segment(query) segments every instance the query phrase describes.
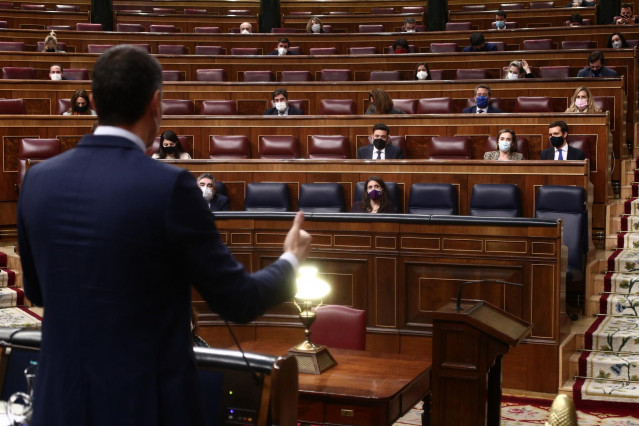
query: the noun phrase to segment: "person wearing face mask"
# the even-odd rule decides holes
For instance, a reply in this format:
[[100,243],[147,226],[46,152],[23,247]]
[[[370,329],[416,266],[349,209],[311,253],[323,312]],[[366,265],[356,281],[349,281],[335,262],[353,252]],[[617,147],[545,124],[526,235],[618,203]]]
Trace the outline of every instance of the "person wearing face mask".
[[623,34],[617,32],[613,32],[610,36],[607,42],[607,47],[610,48],[617,48],[615,49],[624,48],[629,48],[629,46]]
[[503,10],[498,10],[495,15],[495,19],[494,26],[495,29],[500,30],[506,29],[506,19],[507,15],[505,11]]
[[475,32],[470,35],[470,46],[467,46],[462,49],[462,52],[475,52],[496,51],[498,50],[497,45],[485,41],[483,34],[479,32]]
[[379,89],[374,89],[369,93],[369,97],[370,105],[364,114],[405,114],[405,112],[397,108],[395,108],[392,100],[388,94],[382,89],[378,88]]
[[320,19],[316,17],[312,17],[308,22],[306,28],[306,32],[308,33],[312,33],[316,34],[320,33],[324,33],[323,25],[321,20]]
[[568,125],[562,120],[550,123],[549,128],[549,141],[552,146],[541,151],[540,156],[540,160],[584,160],[586,157],[584,152],[577,148],[570,147],[567,142],[567,139],[569,130]]
[[51,65],[50,69],[49,76],[52,81],[56,81],[65,80],[64,75],[63,68],[62,66],[58,64],[53,64],[55,65]]
[[290,42],[288,38],[282,38],[278,41],[278,45],[276,49],[268,54],[269,55],[281,56],[288,55],[295,55],[295,53],[291,52],[289,48],[290,48]]
[[197,183],[201,190],[204,198],[208,204],[211,212],[220,211],[230,211],[229,198],[216,192],[215,184],[216,182],[215,178],[210,173],[203,173],[197,179]]
[[165,130],[160,136],[160,141],[158,151],[152,155],[152,158],[157,159],[175,159],[186,160],[191,159],[189,153],[184,150],[176,133],[170,130]]
[[536,76],[532,73],[530,68],[526,60],[516,61],[511,61],[508,66],[508,69],[505,75],[506,80],[507,79],[536,78]]
[[427,80],[432,80],[431,74],[427,63],[420,63],[418,64],[417,64],[414,70],[414,80],[424,81]]
[[90,108],[90,103],[89,96],[84,89],[77,89],[72,96],[70,100],[70,106],[69,110],[63,113],[63,115],[84,115],[97,116],[96,112]]
[[286,116],[287,115],[304,115],[304,111],[289,105],[289,97],[288,93],[286,89],[276,89],[272,95],[272,99],[273,107],[265,110],[264,115]]
[[240,26],[240,33],[243,34],[247,34],[252,33],[252,24],[251,24],[248,22],[243,22]]
[[395,213],[396,210],[389,198],[387,192],[387,188],[383,180],[377,176],[372,176],[366,181],[364,194],[362,200],[354,202],[351,208],[350,212],[361,213]]
[[393,53],[400,54],[408,53],[409,51],[409,45],[406,39],[401,38],[396,40],[393,44],[391,49]]
[[484,160],[499,160],[504,161],[519,160],[523,160],[523,155],[517,151],[516,136],[515,131],[508,129],[501,129],[497,136],[497,151],[489,151],[484,154]]
[[616,71],[604,66],[605,60],[603,53],[600,51],[594,51],[590,53],[588,59],[589,67],[584,68],[578,72],[577,77],[615,77],[619,75]]
[[475,97],[475,101],[476,105],[471,107],[464,108],[461,113],[502,113],[501,110],[490,105],[490,100],[492,93],[492,91],[490,87],[486,85],[478,85],[475,89],[474,93]]
[[406,32],[411,33],[417,32],[417,24],[415,18],[411,17],[407,17],[404,22],[402,29],[402,32]]
[[573,96],[571,101],[571,105],[564,111],[567,113],[601,113],[602,111],[598,106],[594,104],[591,92],[587,87],[581,86],[576,89]]
[[372,134],[369,138],[371,144],[358,149],[357,155],[357,159],[371,159],[375,160],[394,159],[405,159],[404,154],[401,148],[396,147],[390,144],[390,129],[383,123],[378,123],[374,125]]

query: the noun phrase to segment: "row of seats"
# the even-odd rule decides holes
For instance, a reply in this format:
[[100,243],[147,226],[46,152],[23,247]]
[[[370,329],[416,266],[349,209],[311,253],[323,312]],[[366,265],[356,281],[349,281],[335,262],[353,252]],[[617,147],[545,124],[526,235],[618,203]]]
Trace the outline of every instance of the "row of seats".
[[[445,26],[445,31],[461,31],[472,30],[473,28],[472,22],[466,21],[455,21],[453,22],[447,22]],[[505,25],[506,29],[511,29],[518,28],[518,23],[515,21],[505,21]],[[592,25],[592,20],[588,18],[583,18],[581,25]],[[571,26],[572,23],[568,20],[564,21],[564,26]],[[496,29],[496,23],[492,21],[491,25],[492,29]]]
[[[149,6],[133,6],[119,7],[115,6],[114,9],[124,12],[132,13],[135,12],[168,13],[178,13],[178,9],[174,8]],[[394,14],[399,12],[393,7],[377,7],[370,10],[370,14]],[[400,8],[399,13],[423,13],[425,10],[423,6],[405,6]],[[182,13],[187,14],[205,14],[210,12],[205,9],[184,8]],[[236,9],[227,11],[227,15],[252,15],[251,11],[247,9],[240,10]],[[318,14],[311,11],[291,11],[288,15],[307,16],[312,16]],[[329,11],[325,14],[334,15],[350,15],[354,12],[346,11]]]
[[[528,3],[528,9],[552,8],[556,7],[554,1],[535,1]],[[504,10],[520,10],[525,8],[525,3],[502,3],[499,5],[499,9]],[[483,11],[487,9],[487,4],[473,4],[471,5],[462,5],[462,10],[467,11]]]
[[51,10],[55,11],[64,12],[79,12],[81,8],[77,5],[56,4],[52,9],[48,9],[46,4],[23,3],[19,3],[16,5],[12,2],[0,1],[0,9],[7,10],[16,8],[20,10],[37,11]]

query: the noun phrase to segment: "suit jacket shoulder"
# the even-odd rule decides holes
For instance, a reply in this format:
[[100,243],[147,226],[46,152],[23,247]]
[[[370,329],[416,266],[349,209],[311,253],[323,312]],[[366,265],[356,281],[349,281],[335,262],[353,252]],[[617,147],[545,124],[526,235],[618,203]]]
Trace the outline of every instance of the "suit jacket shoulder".
[[552,146],[541,151],[540,155],[540,159],[543,160],[554,160],[554,149]]
[[584,160],[586,159],[585,152],[580,149],[569,146],[568,147],[568,154],[567,156],[569,160]]
[[388,159],[403,159],[405,158],[402,150],[399,148],[392,145],[387,145],[385,154],[385,158]]
[[472,106],[474,107],[468,107],[463,109],[462,112],[463,113],[476,113],[476,106]]
[[373,145],[368,145],[358,149],[357,155],[357,159],[372,159],[373,147]]

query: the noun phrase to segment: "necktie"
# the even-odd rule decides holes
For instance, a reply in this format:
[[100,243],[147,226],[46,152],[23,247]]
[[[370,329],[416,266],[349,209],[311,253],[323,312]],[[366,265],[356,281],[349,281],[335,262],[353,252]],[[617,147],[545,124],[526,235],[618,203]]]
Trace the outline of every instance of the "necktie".
[[558,151],[558,160],[564,160],[563,155],[563,151],[564,150],[560,149]]
[[482,109],[478,109],[478,113],[484,113],[484,110]]
[[281,116],[284,115],[284,112],[279,112],[280,117]]
[[381,150],[379,150],[377,151],[377,155],[376,159],[381,159]]

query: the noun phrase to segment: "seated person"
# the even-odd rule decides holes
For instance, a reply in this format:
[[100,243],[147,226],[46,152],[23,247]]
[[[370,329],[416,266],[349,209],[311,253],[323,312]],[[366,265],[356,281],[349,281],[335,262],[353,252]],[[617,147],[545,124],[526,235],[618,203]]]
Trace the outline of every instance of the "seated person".
[[639,17],[634,14],[633,7],[633,3],[625,3],[621,5],[620,14],[619,18],[616,19],[614,23],[618,25],[630,25],[639,23]]
[[490,100],[492,93],[492,91],[490,87],[486,85],[479,85],[474,89],[474,94],[476,106],[468,107],[463,109],[461,113],[502,113],[501,110],[490,105]]
[[376,123],[373,128],[373,132],[371,136],[373,143],[358,149],[357,155],[357,159],[374,159],[378,160],[391,159],[405,159],[403,152],[400,148],[394,146],[389,143],[390,135],[390,129],[383,123]]
[[230,211],[229,198],[223,195],[216,193],[215,185],[216,181],[212,175],[208,173],[204,173],[197,178],[197,182],[203,193],[203,197],[207,202],[211,212],[220,211]]
[[392,48],[392,52],[397,54],[408,53],[409,51],[409,45],[406,39],[402,38],[399,38],[393,43]]
[[473,52],[494,51],[498,51],[497,45],[485,41],[483,34],[479,32],[475,32],[470,35],[470,41],[471,45],[463,48],[462,52]]
[[284,55],[295,55],[295,53],[294,53],[289,50],[290,44],[290,42],[288,38],[284,37],[279,39],[278,44],[276,49],[268,54],[269,55],[283,56]]
[[541,151],[540,156],[540,160],[583,160],[586,158],[585,154],[582,150],[568,146],[567,140],[569,129],[567,124],[563,121],[560,120],[550,123],[549,128],[549,140],[552,145],[553,146]]
[[155,159],[178,159],[182,160],[187,159],[191,159],[190,155],[184,150],[176,133],[171,130],[165,130],[160,136],[159,150],[151,156]]
[[594,51],[590,53],[588,59],[589,67],[583,69],[578,72],[577,77],[614,77],[618,76],[616,71],[604,66],[605,62],[605,57],[601,51]]
[[45,38],[44,43],[43,52],[60,52],[57,48],[57,38],[55,32],[52,30]]
[[507,79],[535,78],[536,76],[532,73],[530,68],[526,60],[517,60],[509,62],[508,70],[505,76],[506,80]]
[[391,202],[387,194],[387,188],[382,178],[376,176],[372,176],[366,181],[363,199],[354,203],[351,208],[350,212],[365,213],[395,213],[395,208]]
[[599,107],[594,104],[591,92],[587,87],[581,86],[576,89],[571,100],[571,105],[564,111],[567,113],[601,113],[602,111]]
[[243,34],[247,34],[252,33],[252,24],[248,22],[243,22],[240,26],[240,33]]
[[629,46],[623,34],[617,32],[613,32],[610,36],[607,42],[607,47],[610,48],[628,48]]
[[324,33],[323,25],[321,20],[317,17],[313,17],[309,19],[309,20],[306,27],[306,32],[309,33]]
[[414,70],[414,80],[418,80],[422,81],[427,80],[432,80],[431,74],[427,63],[420,63],[418,64],[417,64]]
[[563,6],[564,7],[592,7],[596,5],[596,1],[594,0],[573,0],[570,2]]
[[288,93],[286,89],[276,89],[272,94],[272,103],[274,106],[265,110],[264,115],[274,115],[278,116],[295,115],[304,115],[304,111],[289,105],[289,97]]
[[53,81],[56,81],[65,80],[64,75],[63,68],[60,64],[55,64],[50,66],[49,78]]
[[369,97],[370,105],[364,114],[405,114],[405,112],[394,107],[393,102],[387,93],[382,89],[374,89],[369,93]]
[[583,24],[583,19],[581,15],[579,14],[572,14],[569,20],[569,26],[582,26]]
[[517,151],[516,136],[515,131],[508,129],[501,129],[497,136],[497,151],[489,151],[484,154],[484,160],[499,160],[503,161],[518,160],[523,160],[523,155]]
[[417,32],[417,26],[415,18],[411,17],[407,17],[404,22],[402,29],[402,32],[407,32],[411,33],[413,32]]
[[90,103],[89,96],[84,89],[77,89],[72,96],[70,100],[70,106],[69,110],[63,113],[63,115],[85,115],[96,116],[97,112],[90,108]]
[[497,30],[507,29],[506,28],[506,19],[507,15],[506,11],[502,10],[498,10],[495,15],[495,25]]

